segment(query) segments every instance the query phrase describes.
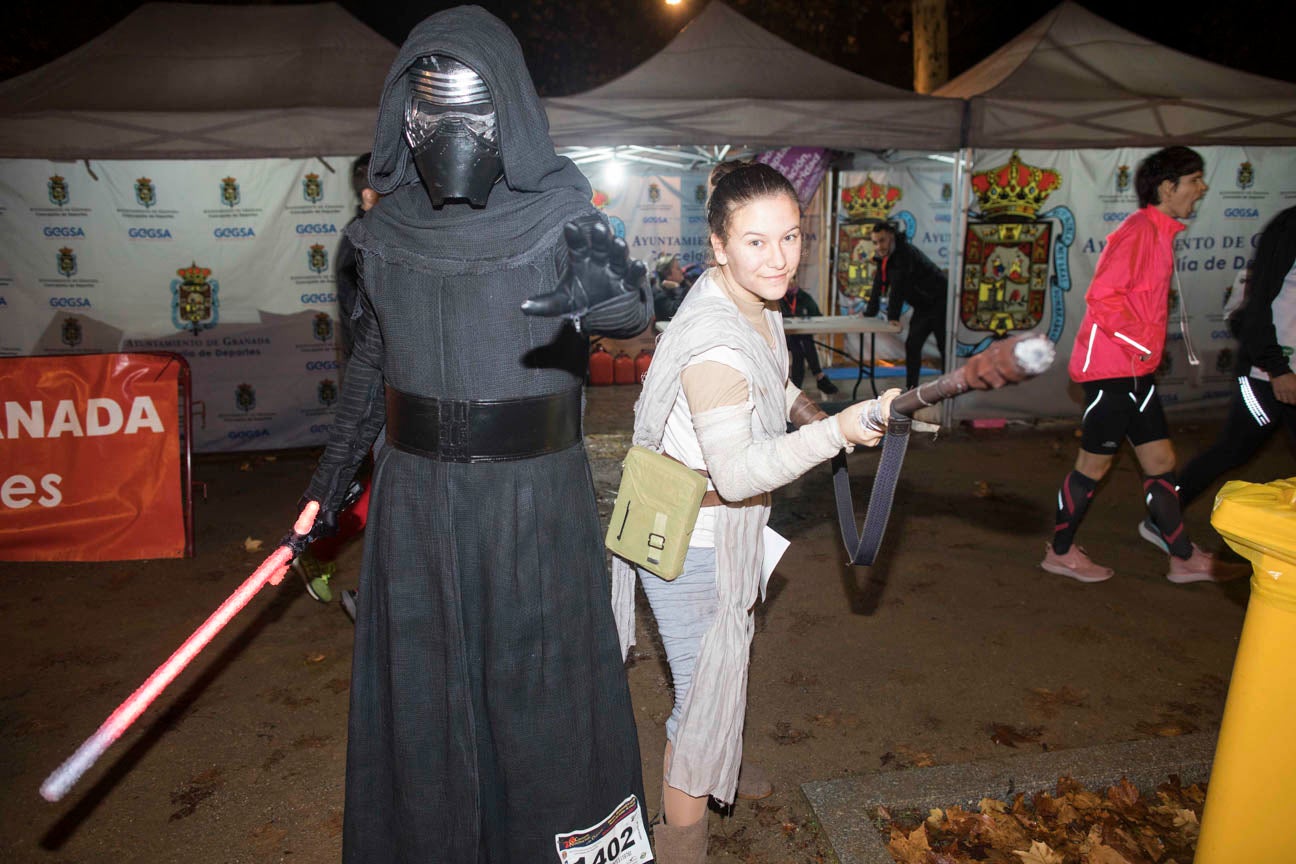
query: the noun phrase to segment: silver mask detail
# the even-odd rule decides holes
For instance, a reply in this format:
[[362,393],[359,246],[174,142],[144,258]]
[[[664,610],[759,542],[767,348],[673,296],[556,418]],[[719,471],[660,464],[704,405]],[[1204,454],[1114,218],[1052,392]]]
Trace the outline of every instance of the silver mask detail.
[[467,65],[442,55],[430,55],[417,61],[407,73],[408,93],[404,122],[405,136],[421,178],[434,205],[439,206],[451,199],[464,199],[475,206],[484,206],[491,189],[504,172],[499,148],[497,118],[486,82]]

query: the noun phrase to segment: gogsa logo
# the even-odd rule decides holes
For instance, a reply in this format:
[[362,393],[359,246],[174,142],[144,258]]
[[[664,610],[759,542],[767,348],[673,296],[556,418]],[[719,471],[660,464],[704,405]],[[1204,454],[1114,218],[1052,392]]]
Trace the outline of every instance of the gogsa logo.
[[335,360],[321,360],[319,361],[310,361],[305,364],[306,371],[320,371],[335,370],[339,368],[339,363]]
[[79,237],[83,238],[86,236],[84,230],[78,226],[46,226],[43,230],[44,237],[55,238],[68,238]]
[[1131,214],[1127,212],[1104,212],[1102,217],[1104,222],[1121,222]]
[[1223,214],[1225,218],[1236,219],[1259,219],[1259,214],[1258,209],[1252,208],[1229,208],[1224,210]]
[[643,224],[664,224],[668,222],[667,216],[645,216],[643,220]]
[[310,235],[337,234],[338,230],[334,224],[313,223],[311,224],[300,224],[296,225],[296,233],[300,235]]
[[255,233],[252,227],[245,226],[235,226],[231,227],[222,227],[214,229],[213,236],[217,239],[244,239],[255,238]]
[[228,438],[232,440],[246,440],[269,436],[268,429],[257,429],[235,430],[227,433]]
[[49,305],[54,308],[91,308],[92,304],[88,298],[80,297],[55,297],[49,299]]
[[170,230],[166,228],[143,228],[133,227],[128,230],[128,237],[132,239],[167,240],[173,239]]
[[330,292],[322,292],[318,293],[307,293],[300,296],[301,303],[305,305],[315,305],[336,303],[337,299],[335,294]]

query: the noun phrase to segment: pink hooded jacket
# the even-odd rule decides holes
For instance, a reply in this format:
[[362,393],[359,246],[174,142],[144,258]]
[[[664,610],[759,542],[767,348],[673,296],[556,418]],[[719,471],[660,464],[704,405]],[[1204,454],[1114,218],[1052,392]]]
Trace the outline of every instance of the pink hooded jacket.
[[1152,374],[1161,362],[1169,310],[1169,288],[1174,268],[1174,236],[1186,226],[1150,205],[1127,217],[1108,238],[1086,296],[1087,309],[1075,339],[1069,363],[1069,376],[1076,382]]

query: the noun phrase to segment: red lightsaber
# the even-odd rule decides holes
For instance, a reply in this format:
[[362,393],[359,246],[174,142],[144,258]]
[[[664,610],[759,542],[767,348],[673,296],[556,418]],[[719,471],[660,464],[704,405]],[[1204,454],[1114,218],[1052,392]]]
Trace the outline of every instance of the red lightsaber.
[[[58,802],[84,774],[211,641],[266,583],[278,586],[294,556],[293,550],[285,545],[277,548],[185,641],[135,692],[115,709],[97,730],[61,765],[39,787],[42,797],[51,802]],[[304,536],[310,532],[319,508],[318,502],[309,502],[303,510],[293,528],[296,534]]]

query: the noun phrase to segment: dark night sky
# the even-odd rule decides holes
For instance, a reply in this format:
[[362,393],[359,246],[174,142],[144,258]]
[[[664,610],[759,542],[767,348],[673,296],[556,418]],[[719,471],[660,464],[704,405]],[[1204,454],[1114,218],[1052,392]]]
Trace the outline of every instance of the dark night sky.
[[[705,4],[705,0],[686,0],[678,7],[667,7],[663,0],[586,0],[511,2],[484,0],[481,4],[509,23],[524,46],[533,76],[543,96],[583,91],[623,73],[656,52]],[[1296,82],[1296,57],[1290,44],[1290,0],[1240,0],[1206,5],[1192,12],[1184,1],[1082,0],[1081,5],[1125,28],[1179,50],[1243,70]],[[762,26],[802,48],[858,73],[901,87],[912,87],[912,50],[908,41],[910,0],[728,0],[733,7]],[[136,0],[69,0],[59,3],[12,0],[0,17],[0,79],[30,70],[93,38],[141,4]],[[1054,0],[949,0],[951,77],[979,61],[1052,9]],[[413,0],[342,0],[343,7],[398,45],[415,22],[450,4]]]

